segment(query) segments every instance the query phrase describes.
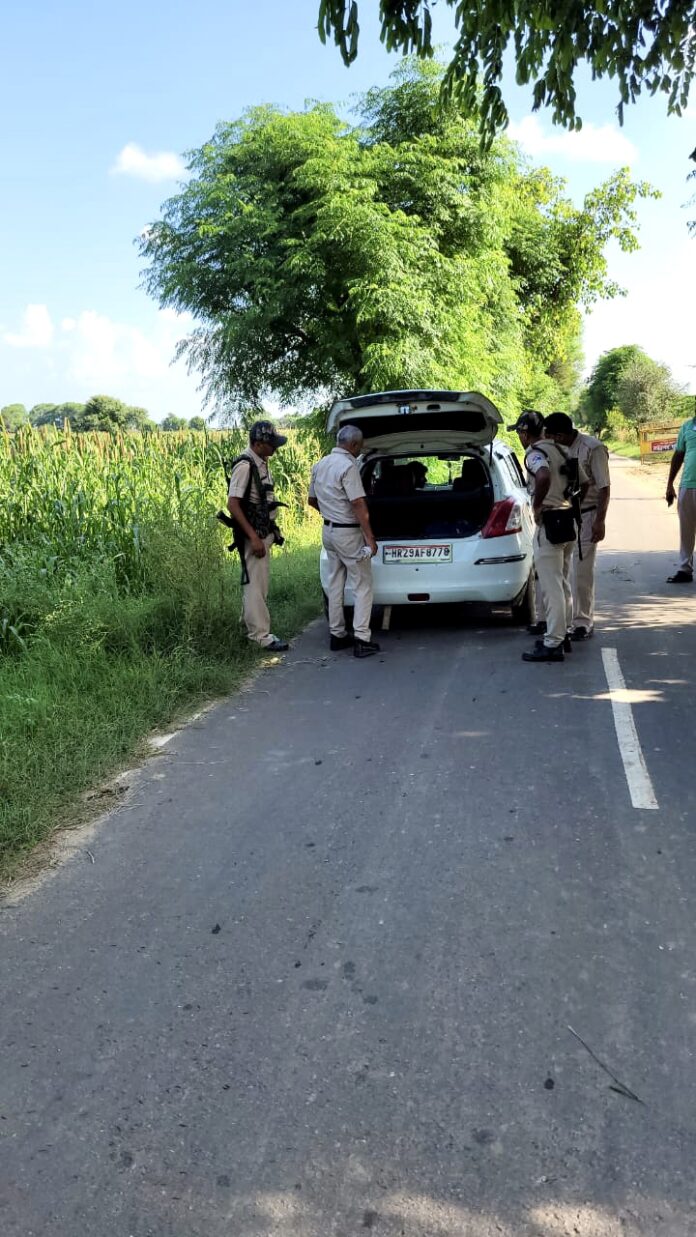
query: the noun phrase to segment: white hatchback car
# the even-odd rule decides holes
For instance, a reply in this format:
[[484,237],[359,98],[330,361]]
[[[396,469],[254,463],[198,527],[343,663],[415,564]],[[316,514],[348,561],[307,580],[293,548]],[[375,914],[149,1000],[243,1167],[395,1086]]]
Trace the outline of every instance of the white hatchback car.
[[[375,605],[406,606],[429,603],[476,603],[510,607],[517,622],[529,622],[533,582],[532,545],[534,526],[524,475],[511,448],[494,442],[502,417],[497,408],[480,393],[418,390],[377,393],[338,400],[332,407],[327,425],[331,433],[348,424],[358,426],[364,434],[364,450],[359,462],[379,554],[372,560]],[[322,550],[320,570],[322,585],[326,596],[327,559]],[[346,606],[352,606],[353,598],[347,589]]]

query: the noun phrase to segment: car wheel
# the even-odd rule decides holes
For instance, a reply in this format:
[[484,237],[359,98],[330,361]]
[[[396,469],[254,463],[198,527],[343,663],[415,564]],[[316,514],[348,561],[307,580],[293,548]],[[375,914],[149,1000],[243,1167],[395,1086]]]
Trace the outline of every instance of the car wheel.
[[534,575],[532,572],[522,593],[512,605],[511,609],[512,613],[512,620],[515,625],[527,625],[532,622],[533,614],[533,591],[535,586]]

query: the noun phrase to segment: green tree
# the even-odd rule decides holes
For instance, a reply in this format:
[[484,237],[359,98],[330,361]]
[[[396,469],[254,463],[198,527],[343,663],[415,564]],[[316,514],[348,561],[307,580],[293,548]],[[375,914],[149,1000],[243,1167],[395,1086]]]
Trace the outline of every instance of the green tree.
[[193,431],[200,432],[204,432],[206,429],[206,420],[201,416],[192,416],[188,422],[188,428]]
[[82,432],[95,431],[111,431],[126,428],[128,419],[129,409],[124,402],[114,397],[106,395],[93,395],[86,403],[81,417],[76,423],[74,428]]
[[160,424],[160,429],[166,432],[185,430],[188,425],[186,418],[177,416],[171,413],[164,418]]
[[67,421],[73,430],[78,431],[82,428],[82,424],[85,408],[84,404],[72,401],[68,401],[56,406],[55,411],[55,421],[60,427]]
[[684,391],[675,381],[668,367],[643,354],[634,356],[624,367],[618,380],[617,395],[617,407],[624,417],[637,428],[643,425],[667,423],[680,416]]
[[456,101],[438,106],[442,68],[406,61],[387,88],[369,92],[356,127],[345,125],[328,105],[315,105],[301,113],[286,113],[270,107],[254,109],[238,121],[219,126],[212,139],[191,156],[192,178],[145,234],[140,247],[149,262],[145,285],[161,304],[193,312],[198,326],[180,350],[200,373],[211,397],[233,412],[256,406],[266,398],[305,403],[338,389],[355,391],[438,384],[480,388],[510,407],[537,394],[551,407],[558,404],[560,372],[577,353],[579,336],[578,306],[619,291],[607,278],[604,246],[614,237],[626,250],[635,246],[633,200],[650,191],[621,172],[574,208],[561,181],[523,161],[516,146],[503,137],[482,152],[474,122],[464,117]]
[[125,428],[142,432],[148,432],[156,428],[156,423],[151,419],[147,410],[137,406],[128,406],[126,410]]
[[33,406],[29,412],[30,423],[35,427],[39,427],[47,425],[62,425],[62,419],[59,418],[58,413],[59,404],[42,403]]
[[[651,95],[661,91],[668,96],[668,111],[680,114],[687,102],[696,58],[696,38],[693,2],[645,0],[639,5],[610,0],[592,6],[573,0],[563,6],[551,6],[543,0],[499,0],[495,3],[464,4],[457,0],[443,0],[455,13],[458,35],[445,80],[445,97],[457,96],[472,114],[480,108],[481,129],[489,142],[495,130],[508,124],[508,114],[500,86],[507,47],[512,44],[519,86],[533,83],[533,107],[550,106],[554,122],[576,129],[582,126],[576,111],[576,73],[581,62],[589,65],[594,79],[608,76],[618,81],[618,115],[622,122],[624,106],[636,100],[644,87]],[[433,54],[431,10],[437,0],[380,0],[381,37],[388,49],[428,57]],[[323,43],[332,36],[347,65],[359,54],[359,6],[357,0],[320,0],[318,30]]]
[[0,408],[0,417],[5,428],[11,432],[15,431],[25,425],[29,424],[29,416],[26,407],[22,404],[10,404]]
[[601,355],[595,364],[585,389],[581,396],[579,410],[581,418],[594,431],[600,433],[606,428],[609,413],[618,406],[619,383],[626,366],[637,358],[648,359],[643,349],[637,345],[626,345],[609,350]]

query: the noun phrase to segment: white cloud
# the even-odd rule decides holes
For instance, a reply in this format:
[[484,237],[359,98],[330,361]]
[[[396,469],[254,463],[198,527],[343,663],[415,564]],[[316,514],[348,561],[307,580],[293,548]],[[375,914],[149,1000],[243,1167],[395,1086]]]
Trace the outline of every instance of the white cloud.
[[83,388],[115,387],[121,382],[162,380],[167,377],[177,342],[185,335],[191,321],[189,315],[179,315],[169,309],[156,314],[152,331],[148,334],[137,327],[117,322],[92,310],[86,310],[79,314],[65,344],[69,348],[68,377]]
[[639,158],[637,147],[614,125],[609,123],[599,126],[587,122],[580,131],[569,131],[559,128],[546,132],[537,116],[529,115],[518,122],[510,123],[507,132],[509,137],[518,142],[525,152],[533,156],[559,155],[573,162],[609,163],[622,165],[635,163]]
[[171,412],[188,417],[201,412],[202,396],[197,390],[197,377],[188,375],[184,362],[173,363],[177,342],[189,333],[194,319],[170,309],[160,311],[147,303],[136,324],[116,320],[93,309],[55,315],[55,328],[46,306],[30,306],[22,316],[21,331],[0,335],[0,383],[7,394],[0,399],[0,404],[22,400],[27,406],[44,401],[85,400],[92,394],[105,392],[134,405],[147,408],[156,420]]
[[152,183],[181,179],[186,173],[185,164],[178,154],[171,152],[160,152],[148,155],[137,143],[128,143],[123,147],[110,171],[115,175],[125,175]]
[[46,304],[28,304],[22,318],[22,327],[19,333],[6,333],[3,338],[5,343],[14,348],[37,348],[42,349],[51,346],[54,334],[54,328]]

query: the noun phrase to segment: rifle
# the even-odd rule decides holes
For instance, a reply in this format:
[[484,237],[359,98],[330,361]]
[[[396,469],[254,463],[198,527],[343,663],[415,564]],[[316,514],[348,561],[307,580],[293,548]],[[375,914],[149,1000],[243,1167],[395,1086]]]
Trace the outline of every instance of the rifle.
[[579,478],[579,462],[577,458],[568,457],[560,470],[569,479],[563,495],[570,500],[572,511],[577,530],[578,557],[582,561],[583,557],[581,539],[582,521],[581,498],[581,488]]
[[[274,489],[271,484],[263,482],[255,465],[247,456],[240,456],[229,465],[223,464],[228,491],[232,471],[235,465],[241,461],[248,462],[250,466],[248,483],[244,494],[240,501],[244,512],[257,533],[264,539],[269,533],[273,533],[276,544],[283,546],[284,539],[273,517],[276,509],[288,505],[274,499],[269,501],[267,496]],[[232,542],[227,548],[231,553],[238,551],[241,567],[241,582],[243,586],[250,582],[246,564],[245,549],[246,534],[233,517],[225,510],[219,510],[215,517],[226,527],[232,530]],[[262,500],[260,504],[250,504],[251,487],[254,480]]]

